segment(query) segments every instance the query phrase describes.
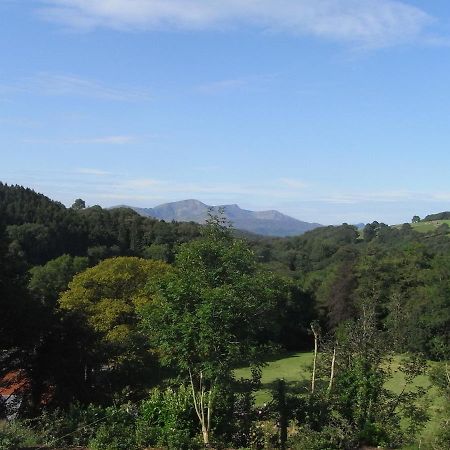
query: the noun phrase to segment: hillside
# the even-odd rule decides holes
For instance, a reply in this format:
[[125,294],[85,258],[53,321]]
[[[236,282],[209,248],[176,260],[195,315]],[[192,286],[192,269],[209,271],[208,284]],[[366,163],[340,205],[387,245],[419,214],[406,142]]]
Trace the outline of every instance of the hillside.
[[433,220],[427,221],[423,220],[423,221],[417,223],[411,224],[412,228],[416,231],[423,233],[430,233],[437,232],[439,228],[443,232],[441,233],[447,234],[450,230],[450,229],[446,230],[445,227],[446,225],[450,227],[450,220]]
[[225,215],[233,224],[235,228],[262,235],[282,237],[300,235],[321,226],[320,224],[304,222],[283,214],[275,210],[263,211],[254,211],[242,209],[236,204],[229,205],[211,206],[196,200],[191,199],[182,201],[163,204],[152,208],[130,207],[143,216],[156,218],[161,220],[170,221],[204,223],[208,217],[208,213],[212,211],[216,213],[223,209]]
[[442,220],[450,220],[450,211],[446,211],[446,212],[437,213],[428,215],[421,221],[425,222],[435,221]]

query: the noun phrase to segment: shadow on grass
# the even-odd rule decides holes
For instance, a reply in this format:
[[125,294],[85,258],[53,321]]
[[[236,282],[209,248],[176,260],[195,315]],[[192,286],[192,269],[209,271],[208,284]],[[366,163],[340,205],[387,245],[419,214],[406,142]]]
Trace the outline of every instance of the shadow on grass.
[[[297,381],[285,381],[286,389],[289,394],[303,394],[311,390],[311,381],[307,379],[301,379]],[[271,392],[271,393],[276,391],[279,380],[275,380],[270,382],[261,384],[261,389]],[[322,390],[327,387],[328,383],[322,380],[316,380],[316,390]]]
[[265,363],[267,364],[273,362],[277,362],[280,360],[282,360],[294,358],[298,358],[302,353],[301,353],[297,351],[289,351],[291,352],[284,351],[286,352],[275,353],[265,358]]

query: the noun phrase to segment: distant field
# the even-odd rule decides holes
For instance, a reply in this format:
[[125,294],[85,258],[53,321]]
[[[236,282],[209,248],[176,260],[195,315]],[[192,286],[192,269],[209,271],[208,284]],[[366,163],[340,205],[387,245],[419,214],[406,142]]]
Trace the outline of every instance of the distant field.
[[[449,225],[450,227],[450,220],[439,220],[435,221],[423,222],[415,223],[411,224],[412,228],[416,231],[424,233],[427,233],[435,231],[440,225],[445,224]],[[401,225],[397,225],[396,227],[401,227]]]
[[[280,359],[269,361],[263,370],[262,377],[262,388],[256,395],[256,404],[261,405],[271,400],[271,396],[270,391],[277,379],[283,378],[291,388],[301,386],[305,387],[309,386],[313,353],[296,353],[282,356]],[[440,412],[444,405],[444,398],[438,394],[437,390],[431,386],[428,376],[424,375],[416,378],[415,385],[428,389],[428,391],[423,401],[431,418],[423,432],[420,438],[420,445],[407,447],[410,450],[420,449],[425,450],[432,448],[426,444],[432,441],[439,426]],[[391,367],[393,372],[393,376],[386,387],[397,393],[401,392],[404,382],[403,374],[398,371],[401,358],[397,356],[394,360]],[[250,369],[244,368],[236,370],[235,374],[239,377],[250,377]]]

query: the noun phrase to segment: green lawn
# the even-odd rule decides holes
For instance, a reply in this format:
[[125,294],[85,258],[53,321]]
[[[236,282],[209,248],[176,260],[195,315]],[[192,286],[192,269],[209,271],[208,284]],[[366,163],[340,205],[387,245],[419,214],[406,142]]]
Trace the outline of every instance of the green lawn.
[[[288,386],[294,386],[306,389],[309,387],[313,353],[295,353],[284,355],[278,359],[270,360],[263,369],[262,376],[262,388],[256,395],[256,404],[261,405],[271,400],[270,390],[276,380],[282,378],[286,381]],[[420,439],[421,443],[420,445],[408,447],[408,449],[419,449],[424,450],[432,448],[427,443],[432,441],[439,426],[440,412],[444,405],[444,398],[440,396],[436,388],[431,386],[428,376],[424,375],[416,378],[415,385],[428,389],[426,396],[422,400],[426,406],[431,419],[422,433]],[[400,356],[395,358],[391,365],[392,373],[392,378],[388,382],[386,387],[397,393],[401,392],[404,385],[404,379],[403,374],[397,370],[401,360]],[[246,368],[235,370],[236,377],[250,377],[250,370]]]
[[[308,382],[310,378],[311,369],[313,358],[313,353],[293,353],[282,356],[282,358],[270,361],[263,369],[261,382],[263,387],[256,395],[256,402],[259,406],[271,400],[270,390],[274,383],[278,379],[284,379],[289,384],[301,382]],[[244,368],[234,371],[237,377],[250,378],[250,369]]]

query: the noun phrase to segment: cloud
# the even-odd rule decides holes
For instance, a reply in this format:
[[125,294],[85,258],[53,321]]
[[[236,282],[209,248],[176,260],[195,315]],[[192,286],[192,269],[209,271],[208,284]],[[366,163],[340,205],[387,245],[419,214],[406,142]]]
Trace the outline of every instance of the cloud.
[[93,168],[79,168],[81,169],[77,169],[73,172],[80,174],[92,175],[99,176],[104,176],[111,175],[111,172],[106,171]]
[[387,46],[413,40],[424,33],[425,29],[433,22],[432,17],[419,8],[398,0],[149,0],[39,0],[42,5],[39,11],[43,17],[72,27],[90,29],[101,27],[122,30],[142,30],[165,29],[199,30],[240,26],[250,26],[265,30],[301,35],[308,35],[320,38],[355,43],[366,46]]
[[132,142],[136,139],[134,136],[120,135],[112,136],[99,137],[83,139],[74,139],[65,142],[72,144],[101,144],[120,145],[127,144]]
[[148,90],[125,87],[109,86],[96,80],[82,78],[76,75],[56,74],[46,72],[42,72],[30,77],[25,77],[12,84],[0,84],[0,94],[4,93],[18,92],[49,96],[72,96],[92,98],[96,99],[114,101],[125,101],[129,102],[147,100],[151,99]]
[[436,202],[450,200],[450,192],[426,192],[402,190],[395,190],[391,191],[359,192],[333,192],[329,194],[319,194],[311,196],[308,201],[320,202],[328,204],[343,205],[370,204],[382,203],[385,204],[391,204],[409,202]]
[[124,135],[116,135],[114,136],[108,136],[85,138],[63,139],[59,140],[45,139],[37,139],[31,138],[27,139],[23,139],[23,143],[40,144],[47,144],[70,145],[88,145],[92,144],[115,145],[122,145],[130,143],[136,140],[136,137],[132,136]]
[[271,74],[247,76],[231,79],[226,79],[209,82],[197,86],[196,91],[206,94],[214,94],[247,88],[256,89],[260,90],[263,86],[272,81],[277,77],[277,73]]
[[294,189],[301,190],[306,188],[310,185],[300,180],[293,179],[287,178],[283,178],[279,180],[283,185],[289,188]]

